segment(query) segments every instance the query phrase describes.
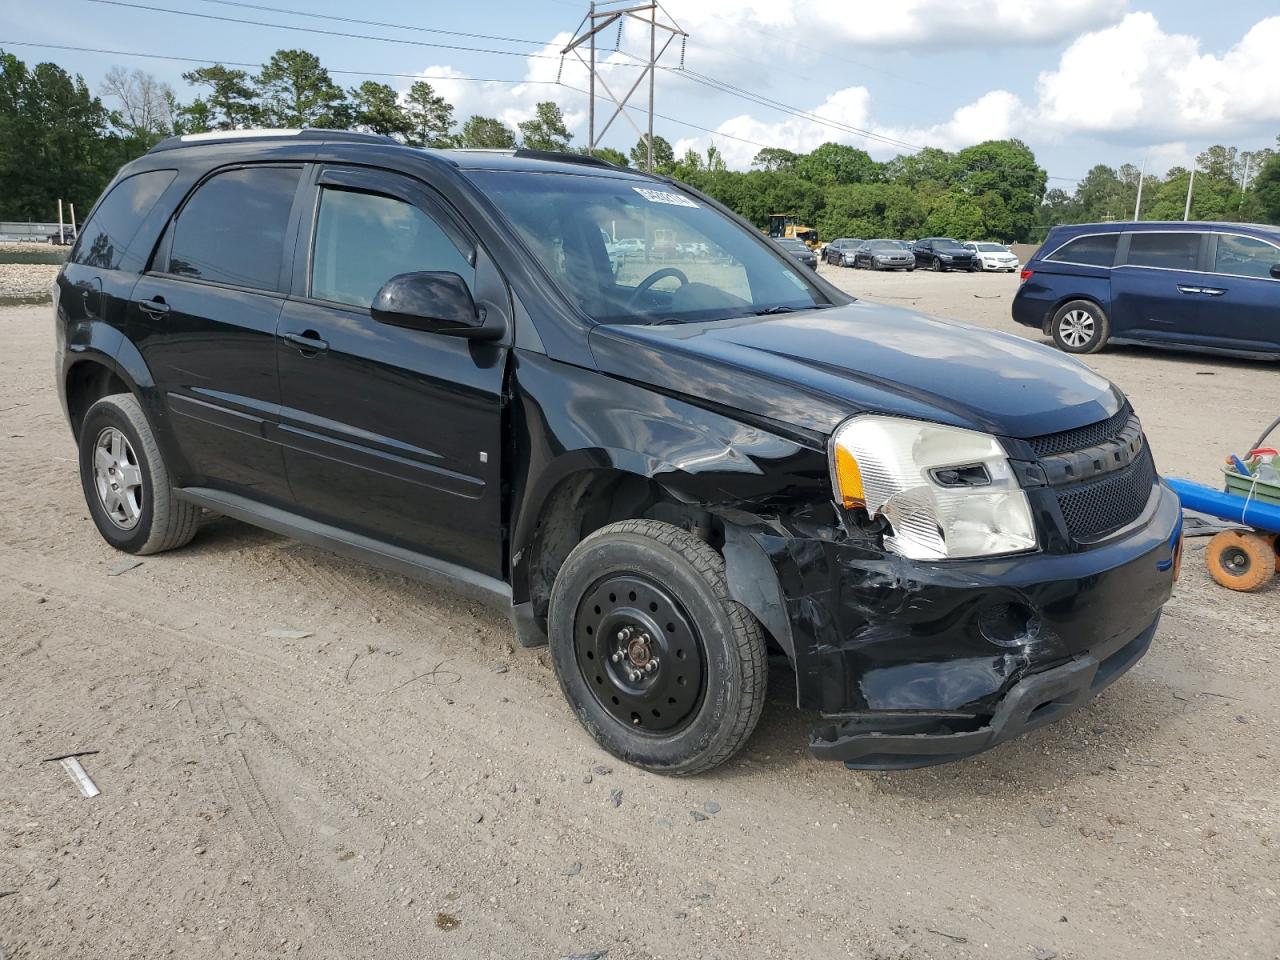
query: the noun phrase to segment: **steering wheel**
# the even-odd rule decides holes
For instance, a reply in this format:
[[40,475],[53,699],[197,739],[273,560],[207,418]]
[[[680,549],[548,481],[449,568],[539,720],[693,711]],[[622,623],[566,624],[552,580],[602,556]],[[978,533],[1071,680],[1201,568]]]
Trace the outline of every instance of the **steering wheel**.
[[640,282],[631,296],[628,306],[632,309],[640,297],[659,281],[668,277],[673,277],[679,280],[682,287],[690,283],[685,273],[678,268],[670,267],[664,267],[653,272]]

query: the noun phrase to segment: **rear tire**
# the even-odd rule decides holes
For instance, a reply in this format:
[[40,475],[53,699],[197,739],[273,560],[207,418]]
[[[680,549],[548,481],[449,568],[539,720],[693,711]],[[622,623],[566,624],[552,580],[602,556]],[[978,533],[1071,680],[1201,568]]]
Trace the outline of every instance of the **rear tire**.
[[194,537],[200,520],[201,508],[177,499],[153,432],[137,399],[132,394],[116,394],[99,399],[86,413],[79,435],[79,460],[81,480],[88,508],[101,535],[111,546],[130,554],[148,555],[183,546]]
[[1222,586],[1241,592],[1250,592],[1262,588],[1275,576],[1277,557],[1275,542],[1255,532],[1232,530],[1220,532],[1211,539],[1206,549],[1206,564],[1213,579]]
[[764,704],[767,676],[766,644],[761,626],[747,610],[729,597],[723,558],[706,543],[678,527],[651,520],[631,520],[610,524],[587,537],[571,552],[558,573],[552,591],[548,631],[554,667],[565,696],[581,723],[602,747],[621,760],[662,775],[693,775],[722,764],[743,747],[758,722]]
[[1103,348],[1109,338],[1109,321],[1105,312],[1096,304],[1090,301],[1076,300],[1064,304],[1054,315],[1050,325],[1051,334],[1056,345],[1065,352],[1076,354],[1089,354],[1097,352]]

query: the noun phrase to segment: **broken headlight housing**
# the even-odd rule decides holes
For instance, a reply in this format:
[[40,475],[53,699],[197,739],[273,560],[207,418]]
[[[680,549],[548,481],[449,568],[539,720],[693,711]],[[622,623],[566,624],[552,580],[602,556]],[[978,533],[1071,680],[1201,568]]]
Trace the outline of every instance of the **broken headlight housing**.
[[847,509],[865,509],[870,518],[882,517],[892,529],[884,536],[887,549],[914,560],[960,559],[1015,553],[1035,549],[1037,543],[1030,504],[1011,467],[1006,451],[995,437],[983,433],[937,424],[879,415],[860,415],[844,422],[831,437],[829,453],[835,500]]

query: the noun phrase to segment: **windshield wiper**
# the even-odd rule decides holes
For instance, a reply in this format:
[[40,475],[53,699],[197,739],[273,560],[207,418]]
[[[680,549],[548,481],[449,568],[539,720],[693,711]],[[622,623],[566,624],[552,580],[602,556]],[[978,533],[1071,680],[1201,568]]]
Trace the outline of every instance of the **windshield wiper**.
[[762,316],[795,312],[795,308],[784,305],[774,305],[755,312],[751,315],[756,316]]

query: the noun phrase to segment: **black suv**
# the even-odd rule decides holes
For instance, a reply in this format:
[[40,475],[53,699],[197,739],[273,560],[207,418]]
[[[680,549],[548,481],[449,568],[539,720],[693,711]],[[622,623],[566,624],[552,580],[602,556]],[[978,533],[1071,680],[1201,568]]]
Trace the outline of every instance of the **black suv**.
[[[673,182],[575,155],[425,151],[354,133],[279,131],[171,138],[122,170],[97,204],[57,282],[57,385],[76,439],[86,503],[103,538],[125,552],[149,554],[187,544],[205,511],[224,514],[405,573],[452,584],[508,609],[524,646],[548,642],[563,691],[587,730],[617,757],[663,774],[691,774],[721,764],[744,744],[761,714],[770,659],[793,670],[798,707],[823,716],[811,742],[817,755],[877,769],[963,758],[1060,715],[1112,681],[1147,651],[1171,588],[1180,540],[1179,502],[1158,479],[1137,418],[1119,390],[1072,359],[1023,340],[850,299],[708,197]],[[610,260],[607,240],[643,236],[645,253]]]
[[915,266],[941,272],[952,270],[964,270],[972,272],[981,270],[981,265],[975,253],[956,240],[949,238],[926,238],[917,241],[913,246]]

